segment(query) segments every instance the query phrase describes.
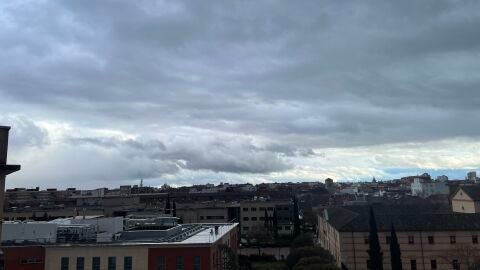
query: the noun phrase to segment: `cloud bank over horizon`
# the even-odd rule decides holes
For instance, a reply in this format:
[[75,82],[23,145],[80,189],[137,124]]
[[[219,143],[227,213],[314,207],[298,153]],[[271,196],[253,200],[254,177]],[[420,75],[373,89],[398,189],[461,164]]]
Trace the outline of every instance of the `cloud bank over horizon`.
[[431,0],[423,1],[389,1],[373,0],[357,2],[321,1],[305,1],[301,3],[270,1],[98,1],[7,1],[0,3],[0,125],[12,125],[9,161],[22,164],[22,171],[10,176],[6,186],[75,186],[83,188],[137,183],[142,176],[149,185],[235,182],[314,181],[329,177],[339,180],[387,179],[426,171],[462,179],[466,171],[480,169],[480,126],[476,125],[480,117],[480,37],[477,33],[480,18],[478,1]]

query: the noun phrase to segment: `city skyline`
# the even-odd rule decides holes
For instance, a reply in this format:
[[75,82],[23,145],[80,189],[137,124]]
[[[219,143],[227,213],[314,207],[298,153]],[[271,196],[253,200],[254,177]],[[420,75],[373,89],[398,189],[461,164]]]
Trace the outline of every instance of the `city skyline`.
[[8,178],[7,188],[24,186],[59,187],[76,186],[80,188],[133,184],[143,177],[146,185],[156,186],[164,184],[189,185],[210,182],[259,182],[323,180],[328,177],[338,180],[385,178],[429,172],[432,176],[444,174],[462,179],[468,171],[480,169],[480,129],[477,125],[480,107],[478,61],[480,38],[476,33],[480,19],[478,12],[480,2],[430,1],[377,1],[346,3],[327,1],[276,4],[272,2],[204,2],[98,1],[66,2],[44,1],[6,1],[0,4],[0,39],[4,45],[0,54],[0,125],[12,125],[9,163],[22,164],[22,170]]

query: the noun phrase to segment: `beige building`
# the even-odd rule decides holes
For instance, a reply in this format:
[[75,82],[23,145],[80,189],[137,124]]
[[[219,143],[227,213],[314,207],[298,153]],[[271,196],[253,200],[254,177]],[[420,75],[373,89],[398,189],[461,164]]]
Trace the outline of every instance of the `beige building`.
[[176,203],[176,216],[181,219],[185,223],[221,223],[230,221],[233,217],[229,213],[229,208],[234,206],[229,204],[228,205],[224,202],[204,202],[202,203]]
[[[391,224],[395,226],[402,256],[403,269],[464,269],[458,267],[476,259],[480,259],[480,247],[479,243],[480,231],[480,215],[474,214],[434,213],[410,206],[406,207],[402,206],[374,206],[377,223],[378,234],[383,254],[384,269],[391,269],[390,262],[390,252],[389,247]],[[351,270],[361,270],[368,269],[369,228],[368,219],[369,215],[368,206],[330,207],[319,215],[318,238],[318,243],[330,252],[335,259],[338,266],[344,265]]]
[[276,210],[278,221],[278,231],[280,235],[291,235],[293,232],[293,202],[290,200],[283,200],[285,201],[277,200],[273,201],[267,200],[252,200],[248,201],[242,201],[240,204],[240,213],[241,235],[247,235],[253,231],[260,230],[265,227],[265,210],[269,218],[273,218],[274,210]]
[[458,188],[451,198],[452,204],[452,211],[460,213],[480,213],[480,185],[466,185]]
[[86,270],[87,269],[93,269],[93,265],[98,262],[100,270],[107,270],[109,260],[115,259],[116,269],[129,269],[124,267],[125,261],[131,260],[131,262],[134,267],[133,269],[144,270],[148,270],[148,246],[134,245],[130,246],[96,245],[79,245],[77,246],[46,246],[45,251],[45,269],[54,270],[61,270],[62,260],[67,260],[69,265],[68,269],[76,269],[79,262],[78,260],[82,260]]

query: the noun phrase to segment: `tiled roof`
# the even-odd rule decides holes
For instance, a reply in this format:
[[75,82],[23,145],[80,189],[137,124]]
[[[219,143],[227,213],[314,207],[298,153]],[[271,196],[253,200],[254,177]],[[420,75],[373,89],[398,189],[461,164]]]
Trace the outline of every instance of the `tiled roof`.
[[480,201],[480,185],[465,185],[458,188],[461,189],[471,198],[475,201]]
[[[378,231],[390,231],[391,225],[393,223],[397,231],[453,231],[480,230],[480,214],[467,214],[436,212],[434,206],[429,207],[407,206],[373,206],[377,223]],[[328,213],[329,223],[339,231],[368,232],[369,228],[369,206],[340,206],[328,208]]]

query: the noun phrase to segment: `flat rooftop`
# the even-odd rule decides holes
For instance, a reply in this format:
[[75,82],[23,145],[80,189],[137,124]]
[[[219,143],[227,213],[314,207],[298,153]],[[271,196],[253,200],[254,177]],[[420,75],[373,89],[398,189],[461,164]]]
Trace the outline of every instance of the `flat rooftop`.
[[[66,247],[78,247],[87,246],[91,247],[114,246],[142,246],[157,247],[172,246],[170,247],[187,245],[200,246],[209,246],[221,239],[237,227],[239,223],[224,223],[208,224],[199,223],[195,224],[182,224],[169,229],[175,232],[165,234],[165,230],[154,230],[138,231],[140,237],[137,239],[131,237],[127,240],[121,239],[110,242],[69,243],[51,243],[29,243],[23,246],[32,246],[57,247],[61,248]],[[217,234],[216,232],[215,227],[217,227]]]

